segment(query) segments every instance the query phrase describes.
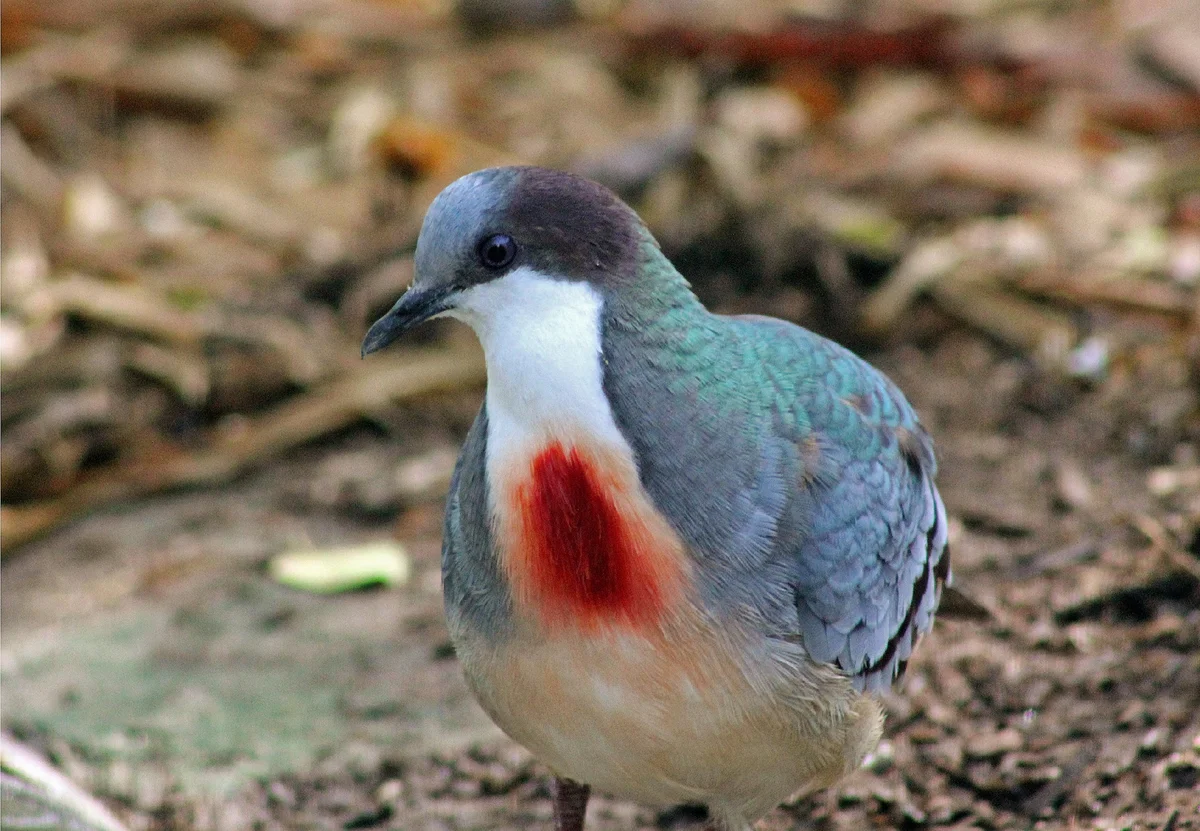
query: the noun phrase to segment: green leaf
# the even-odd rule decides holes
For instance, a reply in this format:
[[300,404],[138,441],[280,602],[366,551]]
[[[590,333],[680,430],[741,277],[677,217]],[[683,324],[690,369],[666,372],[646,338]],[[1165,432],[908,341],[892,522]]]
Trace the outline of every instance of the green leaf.
[[269,563],[269,574],[279,583],[298,590],[322,594],[328,594],[357,590],[373,586],[395,587],[405,584],[410,577],[411,567],[407,553],[398,543],[382,541],[351,547],[290,551],[275,556]]

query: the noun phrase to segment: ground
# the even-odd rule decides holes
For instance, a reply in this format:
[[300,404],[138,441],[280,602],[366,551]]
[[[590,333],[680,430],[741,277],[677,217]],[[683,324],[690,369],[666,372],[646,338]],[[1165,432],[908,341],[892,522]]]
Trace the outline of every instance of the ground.
[[[307,828],[504,829],[547,825],[550,809],[546,771],[490,726],[463,686],[442,621],[438,572],[441,502],[435,497],[402,513],[399,523],[330,505],[310,482],[342,476],[335,489],[396,462],[394,434],[366,426],[293,454],[222,489],[173,494],[89,517],[34,544],[4,566],[6,722],[104,799],[134,828]],[[930,313],[894,344],[867,353],[908,392],[938,441],[941,487],[951,514],[955,585],[993,611],[992,622],[945,620],[928,636],[888,706],[886,740],[864,769],[833,790],[780,808],[762,828],[1200,829],[1200,586],[1197,551],[1171,548],[1167,538],[1188,524],[1188,484],[1170,480],[1176,435],[1155,433],[1153,418],[1135,418],[1180,368],[1126,366],[1097,389],[1046,378],[1033,365]],[[304,595],[275,585],[264,572],[268,556],[293,545],[343,543],[393,536],[405,544],[415,564],[411,580],[401,588],[328,596]],[[464,422],[477,392],[406,411],[391,424],[435,451],[454,440],[421,424]],[[594,829],[671,827],[688,821],[599,796],[590,811]]]
[[[571,170],[610,186],[633,206],[710,307],[783,316],[847,343],[889,373],[911,398],[936,442],[957,588],[992,612],[985,622],[942,614],[887,703],[886,742],[841,786],[779,808],[761,831],[885,828],[1200,831],[1200,10],[1195,0],[355,0],[3,0],[0,191],[0,610],[0,812],[12,823],[11,735],[40,753],[137,831],[549,828],[548,772],[494,728],[466,691],[442,617],[439,566],[442,502],[457,448],[479,404],[484,366],[466,329],[436,322],[368,361],[358,360],[362,334],[413,278],[416,233],[433,195],[461,174],[515,161]],[[272,579],[277,554],[364,543],[402,544],[412,572],[392,585],[318,596]],[[686,827],[694,814],[655,812],[597,794],[589,816],[593,831]]]

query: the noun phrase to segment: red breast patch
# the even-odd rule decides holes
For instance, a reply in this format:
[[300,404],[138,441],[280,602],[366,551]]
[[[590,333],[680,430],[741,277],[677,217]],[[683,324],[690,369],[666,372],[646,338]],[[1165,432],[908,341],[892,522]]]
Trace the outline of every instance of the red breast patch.
[[506,563],[515,595],[520,603],[531,607],[545,623],[572,623],[589,627],[604,623],[644,626],[657,622],[678,586],[681,567],[678,539],[642,494],[635,475],[619,475],[597,455],[553,441],[533,456],[527,476],[519,477],[511,495]]

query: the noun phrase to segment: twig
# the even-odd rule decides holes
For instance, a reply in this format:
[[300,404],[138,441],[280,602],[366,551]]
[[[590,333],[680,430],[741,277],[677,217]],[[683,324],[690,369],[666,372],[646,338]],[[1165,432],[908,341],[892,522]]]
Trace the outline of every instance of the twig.
[[1028,138],[1020,134],[987,129],[971,124],[943,123],[916,134],[898,148],[893,157],[894,169],[899,176],[916,183],[950,179],[1008,192],[1040,194],[1052,193],[1076,185],[1083,180],[1088,168],[1082,154],[1072,148]]
[[130,52],[130,41],[121,31],[111,28],[102,28],[79,36],[47,36],[47,42],[3,63],[4,82],[0,89],[0,112],[5,113],[34,93],[53,86],[64,80],[99,80],[106,76],[124,61]]
[[1077,305],[1094,304],[1106,304],[1183,318],[1190,318],[1195,311],[1190,293],[1183,288],[1160,280],[1149,280],[1126,275],[1107,277],[1084,274],[1042,271],[1023,274],[1015,280],[1016,287],[1028,293],[1048,297]]
[[0,129],[0,176],[5,184],[23,195],[44,214],[56,214],[60,210],[65,188],[62,179],[52,167],[35,155],[16,128],[6,122]]
[[180,311],[153,293],[135,284],[117,285],[81,275],[73,274],[61,279],[48,282],[44,289],[29,299],[27,309],[33,316],[46,318],[66,313],[176,344],[196,344],[205,332],[198,315]]
[[910,305],[916,296],[958,269],[968,255],[961,244],[953,235],[920,241],[909,253],[884,284],[872,293],[863,307],[862,324],[867,331],[877,333],[886,332]]
[[1131,95],[1097,93],[1086,100],[1085,105],[1086,112],[1092,119],[1126,129],[1149,134],[1188,131],[1200,128],[1200,95],[1185,93],[1170,93]]
[[1137,514],[1130,517],[1130,522],[1151,544],[1152,549],[1156,551],[1173,566],[1188,573],[1193,577],[1200,581],[1200,561],[1185,553],[1168,530],[1155,518],[1147,514]]
[[[950,27],[942,22],[932,21],[894,32],[872,30],[858,25],[805,22],[787,24],[767,32],[708,30],[679,23],[641,27],[630,35],[630,47],[635,54],[676,55],[692,58],[703,56],[718,57],[741,66],[759,66],[803,62],[836,68],[861,68],[879,66],[908,67],[912,66],[941,67],[956,62]],[[632,31],[637,24],[635,20],[626,27]]]
[[999,289],[962,280],[943,280],[933,287],[932,292],[935,299],[946,311],[975,326],[1004,343],[1052,367],[1065,368],[1069,351],[1078,341],[1077,329],[1066,316],[1029,302]]
[[208,397],[212,386],[209,365],[199,353],[191,351],[174,350],[148,343],[139,343],[131,351],[126,360],[129,368],[161,382],[174,391],[184,403],[194,407],[203,403]]
[[[60,29],[78,29],[97,26],[117,18],[138,39],[197,26],[217,20],[240,19],[269,32],[290,33],[310,31],[326,20],[329,13],[327,2],[305,0],[283,3],[243,0],[215,3],[210,0],[176,0],[148,3],[143,0],[56,0],[52,3],[37,3],[39,25]],[[345,2],[339,4],[337,33],[347,39],[386,43],[394,46],[402,44],[427,46],[430,39],[440,33],[430,25],[450,13],[451,5],[410,3]]]
[[198,41],[192,43],[178,44],[160,51],[138,51],[130,60],[114,70],[105,83],[121,101],[153,108],[173,112],[205,114],[227,105],[244,82],[235,56],[231,50],[216,42]]
[[399,401],[431,393],[475,386],[483,381],[485,373],[481,354],[476,350],[461,350],[413,352],[398,358],[372,360],[342,379],[288,401],[263,416],[217,430],[202,445],[206,449],[191,455],[172,445],[144,449],[137,457],[123,461],[84,480],[63,496],[45,502],[0,508],[0,550],[5,554],[67,521],[102,506],[181,487],[219,484],[231,480],[246,469],[291,448],[341,428],[365,414],[376,413]]
[[1020,580],[1026,580],[1040,576],[1047,572],[1072,566],[1087,559],[1095,557],[1101,549],[1102,541],[1093,537],[1088,537],[1066,546],[1018,560],[1014,566],[1013,577]]
[[[16,741],[11,735],[0,733],[0,764],[5,772],[10,772],[20,785],[29,787],[27,797],[39,803],[38,809],[50,809],[60,821],[68,818],[61,815],[63,811],[72,819],[84,820],[89,831],[125,831],[125,826],[103,805],[30,749]],[[4,816],[13,822],[14,827],[49,827],[42,824],[47,817],[40,813],[33,825],[25,825],[21,820],[33,820],[26,816],[11,816],[7,809]]]
[[328,374],[335,362],[302,327],[282,316],[259,315],[218,309],[182,311],[158,294],[135,283],[116,284],[77,274],[72,274],[62,279],[51,281],[27,300],[26,310],[32,317],[44,319],[67,314],[178,346],[194,347],[205,338],[216,338],[264,347],[281,356],[290,381],[303,386],[310,384]]

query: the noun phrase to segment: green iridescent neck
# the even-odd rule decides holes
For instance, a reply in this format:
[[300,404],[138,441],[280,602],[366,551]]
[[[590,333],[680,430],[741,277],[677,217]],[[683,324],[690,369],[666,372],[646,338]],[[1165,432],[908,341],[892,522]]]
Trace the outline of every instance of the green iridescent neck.
[[619,307],[618,314],[627,323],[645,332],[661,328],[694,325],[709,314],[693,293],[690,283],[676,269],[663,253],[649,232],[643,229],[639,272],[634,279],[622,284],[614,299]]

